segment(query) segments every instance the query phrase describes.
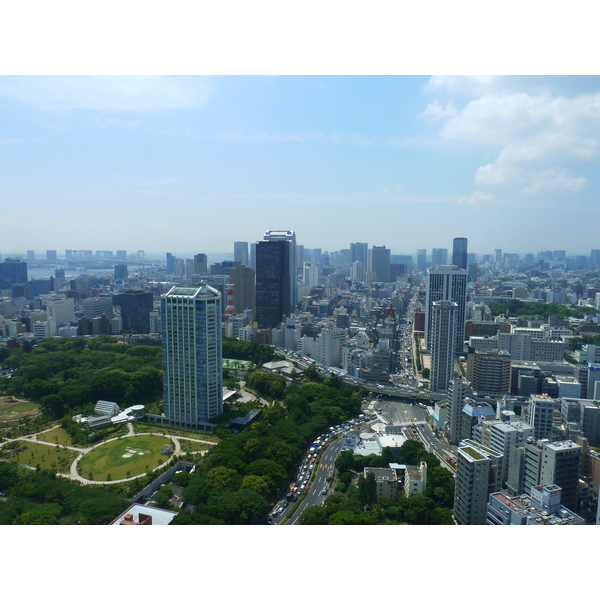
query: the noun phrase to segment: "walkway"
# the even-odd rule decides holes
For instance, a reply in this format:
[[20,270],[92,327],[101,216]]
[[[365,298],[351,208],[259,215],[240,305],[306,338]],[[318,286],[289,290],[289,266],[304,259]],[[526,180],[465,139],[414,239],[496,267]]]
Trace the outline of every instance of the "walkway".
[[[25,441],[33,443],[55,447],[63,447],[78,453],[78,455],[71,464],[69,473],[57,473],[57,475],[77,481],[83,484],[94,484],[98,485],[113,484],[131,481],[144,476],[149,473],[144,473],[124,479],[106,481],[96,481],[87,479],[78,474],[77,470],[77,466],[80,460],[89,452],[100,446],[119,439],[144,435],[155,435],[167,438],[173,442],[174,449],[173,453],[166,462],[158,466],[150,472],[160,469],[177,457],[187,453],[181,450],[180,440],[186,440],[203,443],[216,446],[218,442],[211,441],[154,432],[146,432],[136,433],[132,423],[127,423],[128,433],[117,437],[102,441],[90,447],[84,448],[71,446],[39,440],[38,435],[52,431],[61,427],[58,425],[37,433],[6,440],[0,443],[0,448],[6,443],[16,441]],[[189,454],[204,454],[207,450],[190,451]]]

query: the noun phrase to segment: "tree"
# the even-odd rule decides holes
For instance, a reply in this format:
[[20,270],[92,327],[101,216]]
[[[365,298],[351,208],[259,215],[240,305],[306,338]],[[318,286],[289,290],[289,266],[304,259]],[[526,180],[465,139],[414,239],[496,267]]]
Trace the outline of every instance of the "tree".
[[254,475],[246,475],[243,479],[240,488],[241,489],[247,488],[253,490],[262,496],[266,498],[269,494],[269,486],[265,478],[260,476]]
[[366,478],[361,475],[358,482],[358,494],[359,500],[363,506],[369,506],[377,502],[376,483],[374,472],[369,472]]
[[327,514],[324,508],[318,505],[313,505],[315,506],[310,506],[303,510],[299,518],[299,524],[304,525],[328,525],[328,519]]

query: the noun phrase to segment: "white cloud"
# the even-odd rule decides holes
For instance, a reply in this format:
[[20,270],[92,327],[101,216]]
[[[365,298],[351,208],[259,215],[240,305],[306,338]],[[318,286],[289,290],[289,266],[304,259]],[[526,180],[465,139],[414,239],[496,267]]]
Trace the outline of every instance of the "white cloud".
[[451,103],[446,104],[446,106],[442,106],[441,104],[436,101],[428,105],[422,115],[420,115],[431,120],[439,120],[443,118],[455,116],[457,113],[457,111]]
[[[477,185],[494,186],[525,186],[522,190],[529,194],[544,190],[578,191],[586,184],[586,178],[580,176],[600,154],[600,78],[588,78],[573,85],[569,94],[555,96],[547,90],[553,83],[555,88],[568,88],[567,83],[580,78],[560,78],[560,83],[551,78],[497,78],[493,77],[473,78],[437,77],[430,80],[428,89],[433,92],[450,92],[455,100],[459,94],[475,96],[462,101],[462,105],[452,111],[443,111],[437,99],[426,108],[425,112],[441,121],[439,136],[442,142],[484,147],[495,153],[487,163],[477,168],[473,179]],[[593,82],[596,88],[593,93],[573,93],[581,89],[589,90]],[[523,87],[519,92],[514,89],[520,82]],[[537,92],[523,91],[524,87]]]
[[458,199],[457,204],[460,205],[464,204],[475,205],[492,200],[495,196],[492,194],[488,194],[481,191],[475,191],[471,196],[467,197],[463,197]]
[[16,103],[43,110],[91,110],[111,112],[149,112],[195,108],[205,104],[211,99],[212,85],[207,79],[197,77],[155,76],[137,77],[115,76],[31,76],[14,77],[0,77],[0,97]]
[[552,189],[561,189],[573,192],[580,190],[588,181],[584,178],[578,178],[570,176],[556,169],[551,168],[534,174],[532,184],[522,189],[523,193],[533,194],[543,190]]

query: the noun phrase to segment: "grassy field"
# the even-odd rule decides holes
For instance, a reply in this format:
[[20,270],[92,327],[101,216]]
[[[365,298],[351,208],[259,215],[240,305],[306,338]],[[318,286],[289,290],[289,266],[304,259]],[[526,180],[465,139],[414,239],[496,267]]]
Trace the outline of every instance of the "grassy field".
[[149,423],[139,422],[134,422],[133,426],[136,433],[155,433],[166,434],[201,440],[218,442],[220,441],[218,437],[212,434],[195,431],[162,426]]
[[61,427],[36,435],[38,440],[70,446],[80,446],[77,444],[73,443],[70,435]]
[[91,472],[93,480],[98,481],[118,480],[148,472],[165,462],[169,457],[160,454],[160,448],[166,444],[172,445],[170,440],[162,436],[142,436],[119,439],[99,446],[85,455],[77,465],[79,474],[88,479]]
[[0,397],[0,421],[5,421],[16,420],[26,415],[35,416],[40,413],[39,404],[19,399],[11,400],[10,396]]
[[0,450],[0,458],[9,460],[20,465],[27,465],[31,467],[39,467],[43,469],[50,469],[55,471],[64,473],[69,472],[70,466],[77,454],[76,452],[66,449],[32,442],[18,441],[19,450],[14,452],[5,450]]

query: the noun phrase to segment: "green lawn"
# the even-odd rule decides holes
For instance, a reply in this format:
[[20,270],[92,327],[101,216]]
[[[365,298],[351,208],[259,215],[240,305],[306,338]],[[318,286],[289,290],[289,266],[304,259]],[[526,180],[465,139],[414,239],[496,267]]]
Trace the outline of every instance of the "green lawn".
[[33,467],[38,467],[64,473],[69,472],[70,466],[77,453],[70,450],[33,442],[20,441],[16,442],[20,449],[15,452],[8,451],[3,449],[0,450],[0,458],[9,460],[20,465],[24,464]]
[[36,435],[38,440],[70,446],[79,446],[73,442],[70,435],[61,427]]
[[208,433],[165,426],[142,422],[134,422],[133,425],[135,433],[155,433],[166,434],[201,440],[219,442],[220,440],[217,436]]
[[12,401],[7,397],[0,398],[0,421],[16,420],[27,414],[34,415],[39,414],[39,404],[27,401]]
[[83,477],[88,478],[91,472],[93,480],[100,481],[117,480],[149,472],[170,458],[160,454],[160,448],[166,444],[172,445],[171,441],[165,437],[157,435],[143,435],[115,440],[101,445],[87,453],[78,463],[78,473]]

